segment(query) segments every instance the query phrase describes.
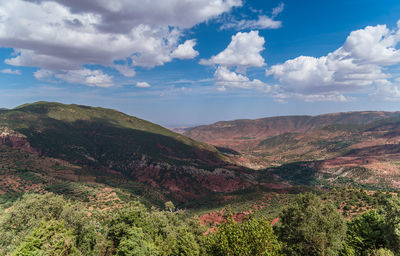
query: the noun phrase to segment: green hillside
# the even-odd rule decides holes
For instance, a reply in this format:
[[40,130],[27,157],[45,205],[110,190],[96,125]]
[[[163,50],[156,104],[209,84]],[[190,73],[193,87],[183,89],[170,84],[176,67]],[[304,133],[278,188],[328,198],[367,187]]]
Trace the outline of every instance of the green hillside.
[[133,155],[138,151],[154,159],[162,158],[167,161],[173,158],[198,160],[198,162],[209,161],[200,157],[202,153],[209,154],[212,160],[218,162],[221,156],[214,147],[193,140],[157,125],[138,118],[129,116],[115,110],[75,105],[66,105],[58,103],[44,102],[38,102],[31,104],[26,104],[11,110],[1,110],[0,115],[0,126],[7,127],[26,135],[32,146],[44,154],[56,157],[61,157],[71,160],[89,163],[88,158],[94,158],[101,163],[105,164],[107,158],[116,157],[123,151],[126,156]]
[[[250,184],[241,176],[241,168],[231,165],[226,159],[215,147],[196,141],[144,120],[110,109],[46,102],[38,102],[31,104],[26,104],[13,109],[0,111],[0,132],[5,134],[0,141],[4,145],[15,150],[26,151],[43,158],[52,158],[61,160],[81,168],[78,174],[74,169],[74,173],[79,177],[90,175],[94,177],[96,182],[114,182],[125,183],[129,181],[133,181],[148,185],[154,188],[174,192],[173,199],[180,201],[185,201],[189,198],[198,198],[217,191],[221,192],[242,189]],[[41,169],[36,164],[35,169]]]

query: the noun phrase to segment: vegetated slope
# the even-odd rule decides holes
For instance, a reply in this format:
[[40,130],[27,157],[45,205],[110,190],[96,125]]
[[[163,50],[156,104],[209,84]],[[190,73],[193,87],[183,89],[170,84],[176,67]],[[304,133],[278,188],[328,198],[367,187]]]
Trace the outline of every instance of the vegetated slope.
[[248,179],[243,176],[246,170],[232,165],[226,162],[224,156],[212,146],[198,142],[146,121],[109,109],[44,102],[23,105],[14,109],[0,111],[0,143],[9,149],[23,151],[44,158],[59,159],[71,165],[77,166],[80,171],[72,171],[72,175],[76,180],[81,176],[89,176],[94,177],[96,182],[126,182],[131,180],[147,184],[155,188],[167,190],[174,199],[184,201],[190,198],[197,198],[218,191],[224,192],[242,189],[250,185]]
[[351,112],[327,114],[315,116],[282,116],[265,118],[253,120],[246,120],[222,121],[214,124],[195,127],[184,133],[188,137],[214,145],[223,147],[227,147],[241,151],[251,150],[258,145],[261,141],[273,136],[280,135],[286,133],[302,133],[313,130],[322,128],[329,125],[338,124],[344,124],[361,125],[371,123],[383,119],[398,116],[400,116],[400,112],[365,111],[363,112]]

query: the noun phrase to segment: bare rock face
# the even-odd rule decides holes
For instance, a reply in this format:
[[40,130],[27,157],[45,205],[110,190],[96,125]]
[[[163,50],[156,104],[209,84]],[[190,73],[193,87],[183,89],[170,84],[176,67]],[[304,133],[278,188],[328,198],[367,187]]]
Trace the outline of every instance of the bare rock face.
[[38,153],[36,149],[32,147],[28,141],[27,140],[26,136],[16,131],[12,130],[7,127],[0,127],[0,144],[8,145],[9,146],[15,149],[17,149],[31,153],[36,154]]

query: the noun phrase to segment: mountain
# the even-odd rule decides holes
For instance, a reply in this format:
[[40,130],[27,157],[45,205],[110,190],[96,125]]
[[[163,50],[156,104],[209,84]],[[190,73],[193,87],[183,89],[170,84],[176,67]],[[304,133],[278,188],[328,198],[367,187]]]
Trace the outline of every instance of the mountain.
[[[185,133],[193,139],[144,120],[110,109],[46,102],[38,102],[0,111],[0,203],[23,192],[41,192],[50,191],[86,202],[94,207],[116,207],[128,198],[139,197],[159,205],[170,199],[182,207],[203,206],[227,200],[236,200],[257,194],[259,190],[286,190],[297,186],[342,185],[348,183],[392,188],[400,186],[399,170],[400,160],[400,112],[355,112],[331,114],[316,116],[300,116],[278,117],[253,120],[239,120],[194,128]],[[111,204],[108,196],[113,195]],[[200,142],[192,138],[204,140]]]
[[214,145],[222,147],[228,147],[237,150],[245,150],[252,149],[258,145],[261,141],[271,137],[287,133],[304,133],[313,130],[322,128],[329,125],[338,124],[344,124],[361,125],[370,123],[387,118],[400,116],[400,112],[366,111],[361,112],[352,112],[336,113],[313,116],[285,116],[271,117],[252,120],[248,119],[218,122],[210,125],[205,125],[194,127],[183,133],[188,137]]
[[[301,184],[305,185],[330,184],[359,184],[391,188],[400,187],[400,112],[369,112],[357,112],[339,113],[316,116],[297,116],[266,118],[255,120],[239,120],[227,122],[221,122],[208,126],[196,127],[184,134],[192,137],[213,144],[218,147],[229,147],[234,149],[236,153],[230,155],[239,164],[257,169],[262,170],[260,183],[273,184]],[[228,152],[227,148],[221,151]]]
[[[32,189],[45,189],[53,184],[60,186],[64,183],[80,181],[96,184],[116,185],[129,187],[130,183],[143,184],[161,193],[160,197],[165,197],[184,202],[190,199],[203,197],[216,192],[227,192],[243,189],[251,185],[248,176],[249,170],[229,163],[227,158],[214,147],[173,132],[153,123],[110,109],[46,102],[30,103],[8,110],[4,109],[0,110],[0,152],[3,165],[0,171],[1,179],[10,181],[0,184],[0,194],[12,191],[9,183],[16,183],[22,177],[38,181]],[[21,187],[34,184],[21,182]],[[16,185],[14,191],[24,190]]]

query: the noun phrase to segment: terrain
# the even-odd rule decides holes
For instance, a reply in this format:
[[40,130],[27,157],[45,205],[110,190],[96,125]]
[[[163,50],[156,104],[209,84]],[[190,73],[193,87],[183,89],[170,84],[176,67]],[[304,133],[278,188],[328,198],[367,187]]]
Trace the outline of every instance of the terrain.
[[47,102],[39,102],[20,106],[10,110],[0,109],[0,194],[27,191],[50,191],[64,193],[79,194],[78,182],[88,191],[93,190],[86,185],[122,188],[142,194],[154,201],[163,202],[170,200],[182,203],[201,198],[217,192],[230,192],[247,188],[253,183],[250,170],[233,164],[214,147],[173,132],[158,125],[113,110],[107,109]]
[[367,111],[361,112],[352,112],[336,113],[313,116],[281,116],[264,118],[252,120],[248,119],[235,120],[231,121],[223,121],[208,125],[204,125],[190,128],[183,134],[196,140],[206,142],[210,144],[242,151],[250,150],[257,146],[265,139],[287,133],[304,133],[331,125],[362,125],[388,118],[400,116],[400,112]]
[[[400,252],[397,233],[391,228],[398,225],[397,217],[392,219],[400,208],[399,192],[400,184],[400,112],[351,112],[315,116],[278,117],[256,120],[239,120],[195,128],[179,134],[155,124],[110,109],[46,102],[38,102],[0,111],[0,255],[39,255],[49,253],[64,255],[260,255],[268,251],[270,255],[314,255],[313,251],[330,246],[339,255],[370,255],[378,250]],[[297,239],[311,234],[311,247],[309,238]],[[330,236],[327,240],[321,241],[321,236]],[[379,233],[369,232],[370,227]]]
[[220,122],[207,126],[195,127],[185,133],[188,137],[212,144],[235,159],[237,163],[258,170],[263,173],[262,178],[267,183],[276,184],[276,186],[290,186],[295,184],[316,185],[348,185],[352,183],[369,187],[376,187],[399,188],[400,177],[399,173],[400,161],[400,112],[377,112],[371,111],[369,112],[353,112],[329,114],[317,116],[299,116],[277,117],[252,120],[241,120]]
[[152,204],[161,205],[170,199],[180,207],[195,209],[205,213],[229,203],[246,212],[242,203],[263,204],[263,198],[271,197],[271,193],[287,194],[316,189],[349,186],[374,190],[378,189],[393,190],[400,188],[400,112],[353,112],[329,114],[317,116],[293,116],[219,122],[212,125],[192,128],[183,134],[179,134],[155,124],[110,109],[46,102],[38,102],[0,111],[0,196],[3,202],[13,201],[25,192],[52,192],[85,202],[88,206],[105,209],[115,207],[132,198],[141,198]]

